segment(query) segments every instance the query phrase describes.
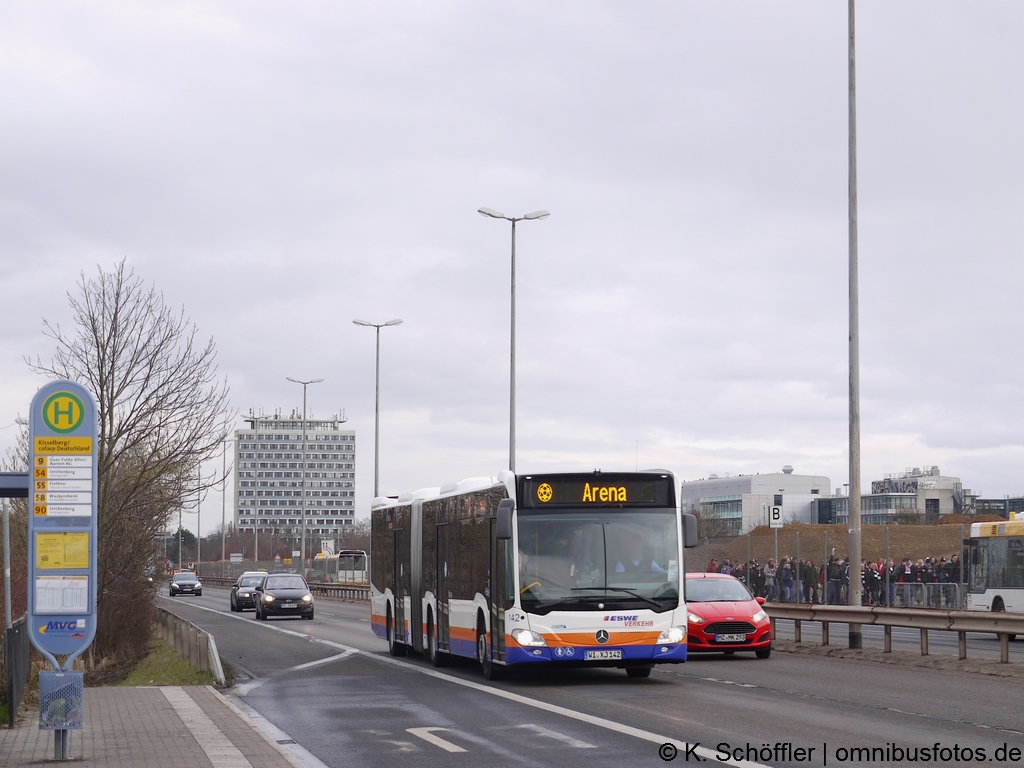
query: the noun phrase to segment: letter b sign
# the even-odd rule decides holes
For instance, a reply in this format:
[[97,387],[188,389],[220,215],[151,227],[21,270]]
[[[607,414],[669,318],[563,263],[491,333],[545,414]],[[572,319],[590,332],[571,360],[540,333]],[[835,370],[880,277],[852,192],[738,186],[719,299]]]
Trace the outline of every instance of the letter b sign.
[[770,528],[782,528],[783,524],[781,507],[777,506],[771,506],[768,508],[769,516],[769,524]]

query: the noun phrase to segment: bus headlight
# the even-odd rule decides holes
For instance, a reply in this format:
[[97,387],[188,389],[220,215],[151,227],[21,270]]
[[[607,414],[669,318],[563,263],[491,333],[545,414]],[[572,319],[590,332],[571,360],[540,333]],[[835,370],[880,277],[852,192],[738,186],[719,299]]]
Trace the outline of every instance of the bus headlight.
[[520,628],[512,630],[511,635],[513,639],[518,645],[526,647],[547,647],[547,643],[543,636],[538,633],[525,629]]
[[686,631],[685,627],[672,627],[661,632],[657,640],[657,644],[676,644],[684,642],[686,637]]

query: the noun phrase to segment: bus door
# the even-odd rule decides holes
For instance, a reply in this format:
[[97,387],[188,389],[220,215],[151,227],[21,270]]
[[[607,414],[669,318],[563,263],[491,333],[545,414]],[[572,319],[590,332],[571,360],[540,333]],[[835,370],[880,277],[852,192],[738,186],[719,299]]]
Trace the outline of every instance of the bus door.
[[489,606],[491,618],[491,646],[492,660],[506,660],[505,609],[511,606],[506,597],[510,590],[508,582],[510,576],[506,567],[506,552],[511,543],[509,540],[496,540],[496,519],[490,518],[490,563]]
[[449,547],[448,524],[437,524],[436,531],[436,584],[437,614],[436,618],[437,626],[438,648],[446,651],[450,650],[449,621],[449,600],[451,595],[449,584]]
[[395,636],[398,641],[405,643],[405,597],[409,594],[408,573],[408,567],[405,561],[404,530],[397,529],[393,531],[394,559],[394,618]]

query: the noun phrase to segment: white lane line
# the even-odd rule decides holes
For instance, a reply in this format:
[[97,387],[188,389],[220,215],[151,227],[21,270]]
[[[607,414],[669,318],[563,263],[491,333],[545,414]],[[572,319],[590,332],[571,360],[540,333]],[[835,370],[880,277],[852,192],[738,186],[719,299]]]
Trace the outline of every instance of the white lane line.
[[[670,743],[687,755],[688,744],[683,742],[644,730],[514,693],[448,675],[431,669],[419,667],[390,657],[365,652],[366,657],[380,662],[397,666],[408,671],[413,671],[535,708],[563,716],[646,741],[659,744]],[[741,768],[771,768],[764,764],[742,760],[721,760],[715,751],[699,746],[689,752],[710,760]],[[355,653],[361,652],[357,649],[277,627],[269,626],[265,628],[286,633]],[[223,616],[223,612],[199,606],[191,606],[213,612]],[[241,620],[241,616],[229,616]]]
[[254,709],[240,700],[232,701],[233,697],[223,696],[227,704],[236,711],[239,716],[251,722],[254,727],[259,730],[262,736],[270,741],[283,751],[288,759],[304,768],[330,768],[314,755],[294,741],[291,737]]
[[306,669],[312,667],[341,660],[356,653],[355,648],[336,655],[322,659],[313,661],[299,665],[283,670],[282,674],[289,672]]
[[346,652],[359,653],[359,650],[342,644],[327,640],[322,639],[303,633],[272,625],[267,622],[261,622],[246,619],[245,617],[223,612],[222,610],[186,603],[190,607],[214,613],[220,616],[246,622],[250,626],[256,625],[266,629],[305,639],[312,642],[328,646]]
[[160,687],[160,689],[215,768],[252,768],[252,765],[231,741],[193,699],[180,686]]
[[413,735],[445,750],[450,753],[462,753],[468,751],[457,745],[447,741],[433,734],[433,732],[438,731],[448,732],[449,729],[441,727],[418,727],[405,729],[407,732]]
[[458,678],[427,668],[423,668],[390,657],[366,653],[365,657],[413,671],[514,702],[583,722],[659,745],[669,743],[684,754],[693,754],[709,760],[741,768],[770,768],[770,766],[750,761],[728,759],[723,761],[714,750],[699,746],[693,748],[684,742],[648,731],[612,721],[607,719],[528,697],[505,690]]
[[537,735],[553,739],[574,748],[581,748],[583,749],[596,748],[596,745],[580,740],[559,732],[553,731],[536,724],[524,724],[513,727],[519,729],[528,730]]

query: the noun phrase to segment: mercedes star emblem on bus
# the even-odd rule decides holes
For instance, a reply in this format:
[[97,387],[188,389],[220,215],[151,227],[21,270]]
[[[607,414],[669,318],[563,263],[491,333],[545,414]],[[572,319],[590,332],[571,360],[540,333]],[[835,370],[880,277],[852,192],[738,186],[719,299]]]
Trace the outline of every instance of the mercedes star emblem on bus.
[[601,629],[596,634],[596,639],[599,644],[604,644],[608,642],[610,638],[609,633],[605,630]]

